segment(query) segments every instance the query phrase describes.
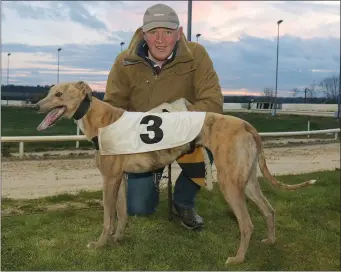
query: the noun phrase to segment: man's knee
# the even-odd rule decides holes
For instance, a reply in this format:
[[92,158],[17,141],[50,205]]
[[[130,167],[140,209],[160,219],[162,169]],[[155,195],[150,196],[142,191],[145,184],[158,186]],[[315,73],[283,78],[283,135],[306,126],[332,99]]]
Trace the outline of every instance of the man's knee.
[[158,185],[155,181],[153,173],[149,173],[137,174],[128,174],[127,195],[127,209],[129,215],[140,215],[138,216],[148,215],[154,213],[157,206],[159,202],[159,198]]

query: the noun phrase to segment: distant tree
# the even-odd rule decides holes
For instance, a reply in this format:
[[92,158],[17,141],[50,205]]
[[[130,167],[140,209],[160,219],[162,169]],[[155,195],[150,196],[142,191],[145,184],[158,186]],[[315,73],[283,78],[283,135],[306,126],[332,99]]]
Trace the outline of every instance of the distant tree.
[[318,92],[318,87],[316,83],[314,82],[311,84],[306,88],[305,89],[306,93],[306,97],[309,99],[313,99],[316,98],[317,90]]
[[300,91],[298,88],[295,88],[291,90],[292,97],[295,98],[298,94]]
[[321,90],[324,94],[327,99],[327,100],[331,100],[336,101],[339,94],[340,88],[339,90],[340,80],[340,76],[331,76],[333,77],[328,77],[322,80],[319,86]]
[[274,90],[271,88],[266,87],[265,89],[264,87],[263,93],[264,91],[264,96],[270,98],[274,96]]
[[37,103],[39,101],[45,97],[47,96],[48,92],[49,91],[43,91],[45,92],[33,93],[31,94],[29,99],[28,100],[33,104]]
[[1,99],[4,100],[8,99],[11,100],[19,100],[32,101],[30,102],[36,101],[40,97],[44,97],[49,89],[52,87],[47,85],[43,86],[39,85],[35,86],[19,85],[13,85],[9,84],[11,85],[2,85],[1,88]]

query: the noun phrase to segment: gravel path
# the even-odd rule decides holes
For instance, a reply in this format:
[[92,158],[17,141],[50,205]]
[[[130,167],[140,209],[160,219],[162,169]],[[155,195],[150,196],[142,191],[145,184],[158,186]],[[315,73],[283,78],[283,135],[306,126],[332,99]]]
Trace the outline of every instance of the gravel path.
[[[19,160],[9,161],[2,161],[2,197],[19,198],[34,198],[68,192],[69,193],[75,193],[80,190],[96,190],[101,189],[102,182],[100,172],[95,166],[93,158],[64,159]],[[284,174],[294,174],[305,173],[322,170],[332,170],[340,166],[340,144],[331,143],[329,144],[273,148],[265,148],[265,153],[270,171],[275,175]],[[175,181],[179,173],[179,166],[174,162],[172,176]]]

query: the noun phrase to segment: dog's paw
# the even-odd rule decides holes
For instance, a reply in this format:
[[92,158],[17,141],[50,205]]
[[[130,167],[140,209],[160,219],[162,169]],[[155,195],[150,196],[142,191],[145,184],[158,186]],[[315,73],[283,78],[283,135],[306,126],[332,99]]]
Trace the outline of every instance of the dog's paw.
[[231,265],[235,264],[239,264],[244,262],[244,258],[238,257],[228,257],[228,259],[227,259],[225,264]]
[[118,243],[118,242],[123,240],[123,235],[120,235],[116,234],[112,236],[112,240],[114,243]]
[[89,245],[88,243],[86,247],[90,249],[94,249],[98,248],[98,244],[95,242],[90,242]]
[[275,243],[275,239],[273,238],[271,239],[268,238],[261,240],[261,243],[271,245]]
[[307,182],[309,183],[308,184],[312,185],[316,183],[316,180],[311,180]]

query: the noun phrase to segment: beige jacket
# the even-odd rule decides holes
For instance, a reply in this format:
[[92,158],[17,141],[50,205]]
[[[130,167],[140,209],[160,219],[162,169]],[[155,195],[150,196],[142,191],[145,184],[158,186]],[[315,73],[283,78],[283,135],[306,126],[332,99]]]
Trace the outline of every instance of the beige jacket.
[[190,110],[214,112],[221,113],[223,106],[223,97],[218,77],[213,67],[213,64],[204,47],[198,43],[188,42],[184,35],[180,39],[174,60],[169,63],[164,65],[159,75],[154,74],[151,65],[141,57],[137,55],[138,46],[143,38],[143,33],[140,27],[135,33],[128,48],[118,55],[112,67],[108,77],[104,101],[121,108],[131,111],[140,111],[145,112],[150,110],[165,102],[172,102],[180,98],[185,98],[189,101],[194,104],[194,108]]

